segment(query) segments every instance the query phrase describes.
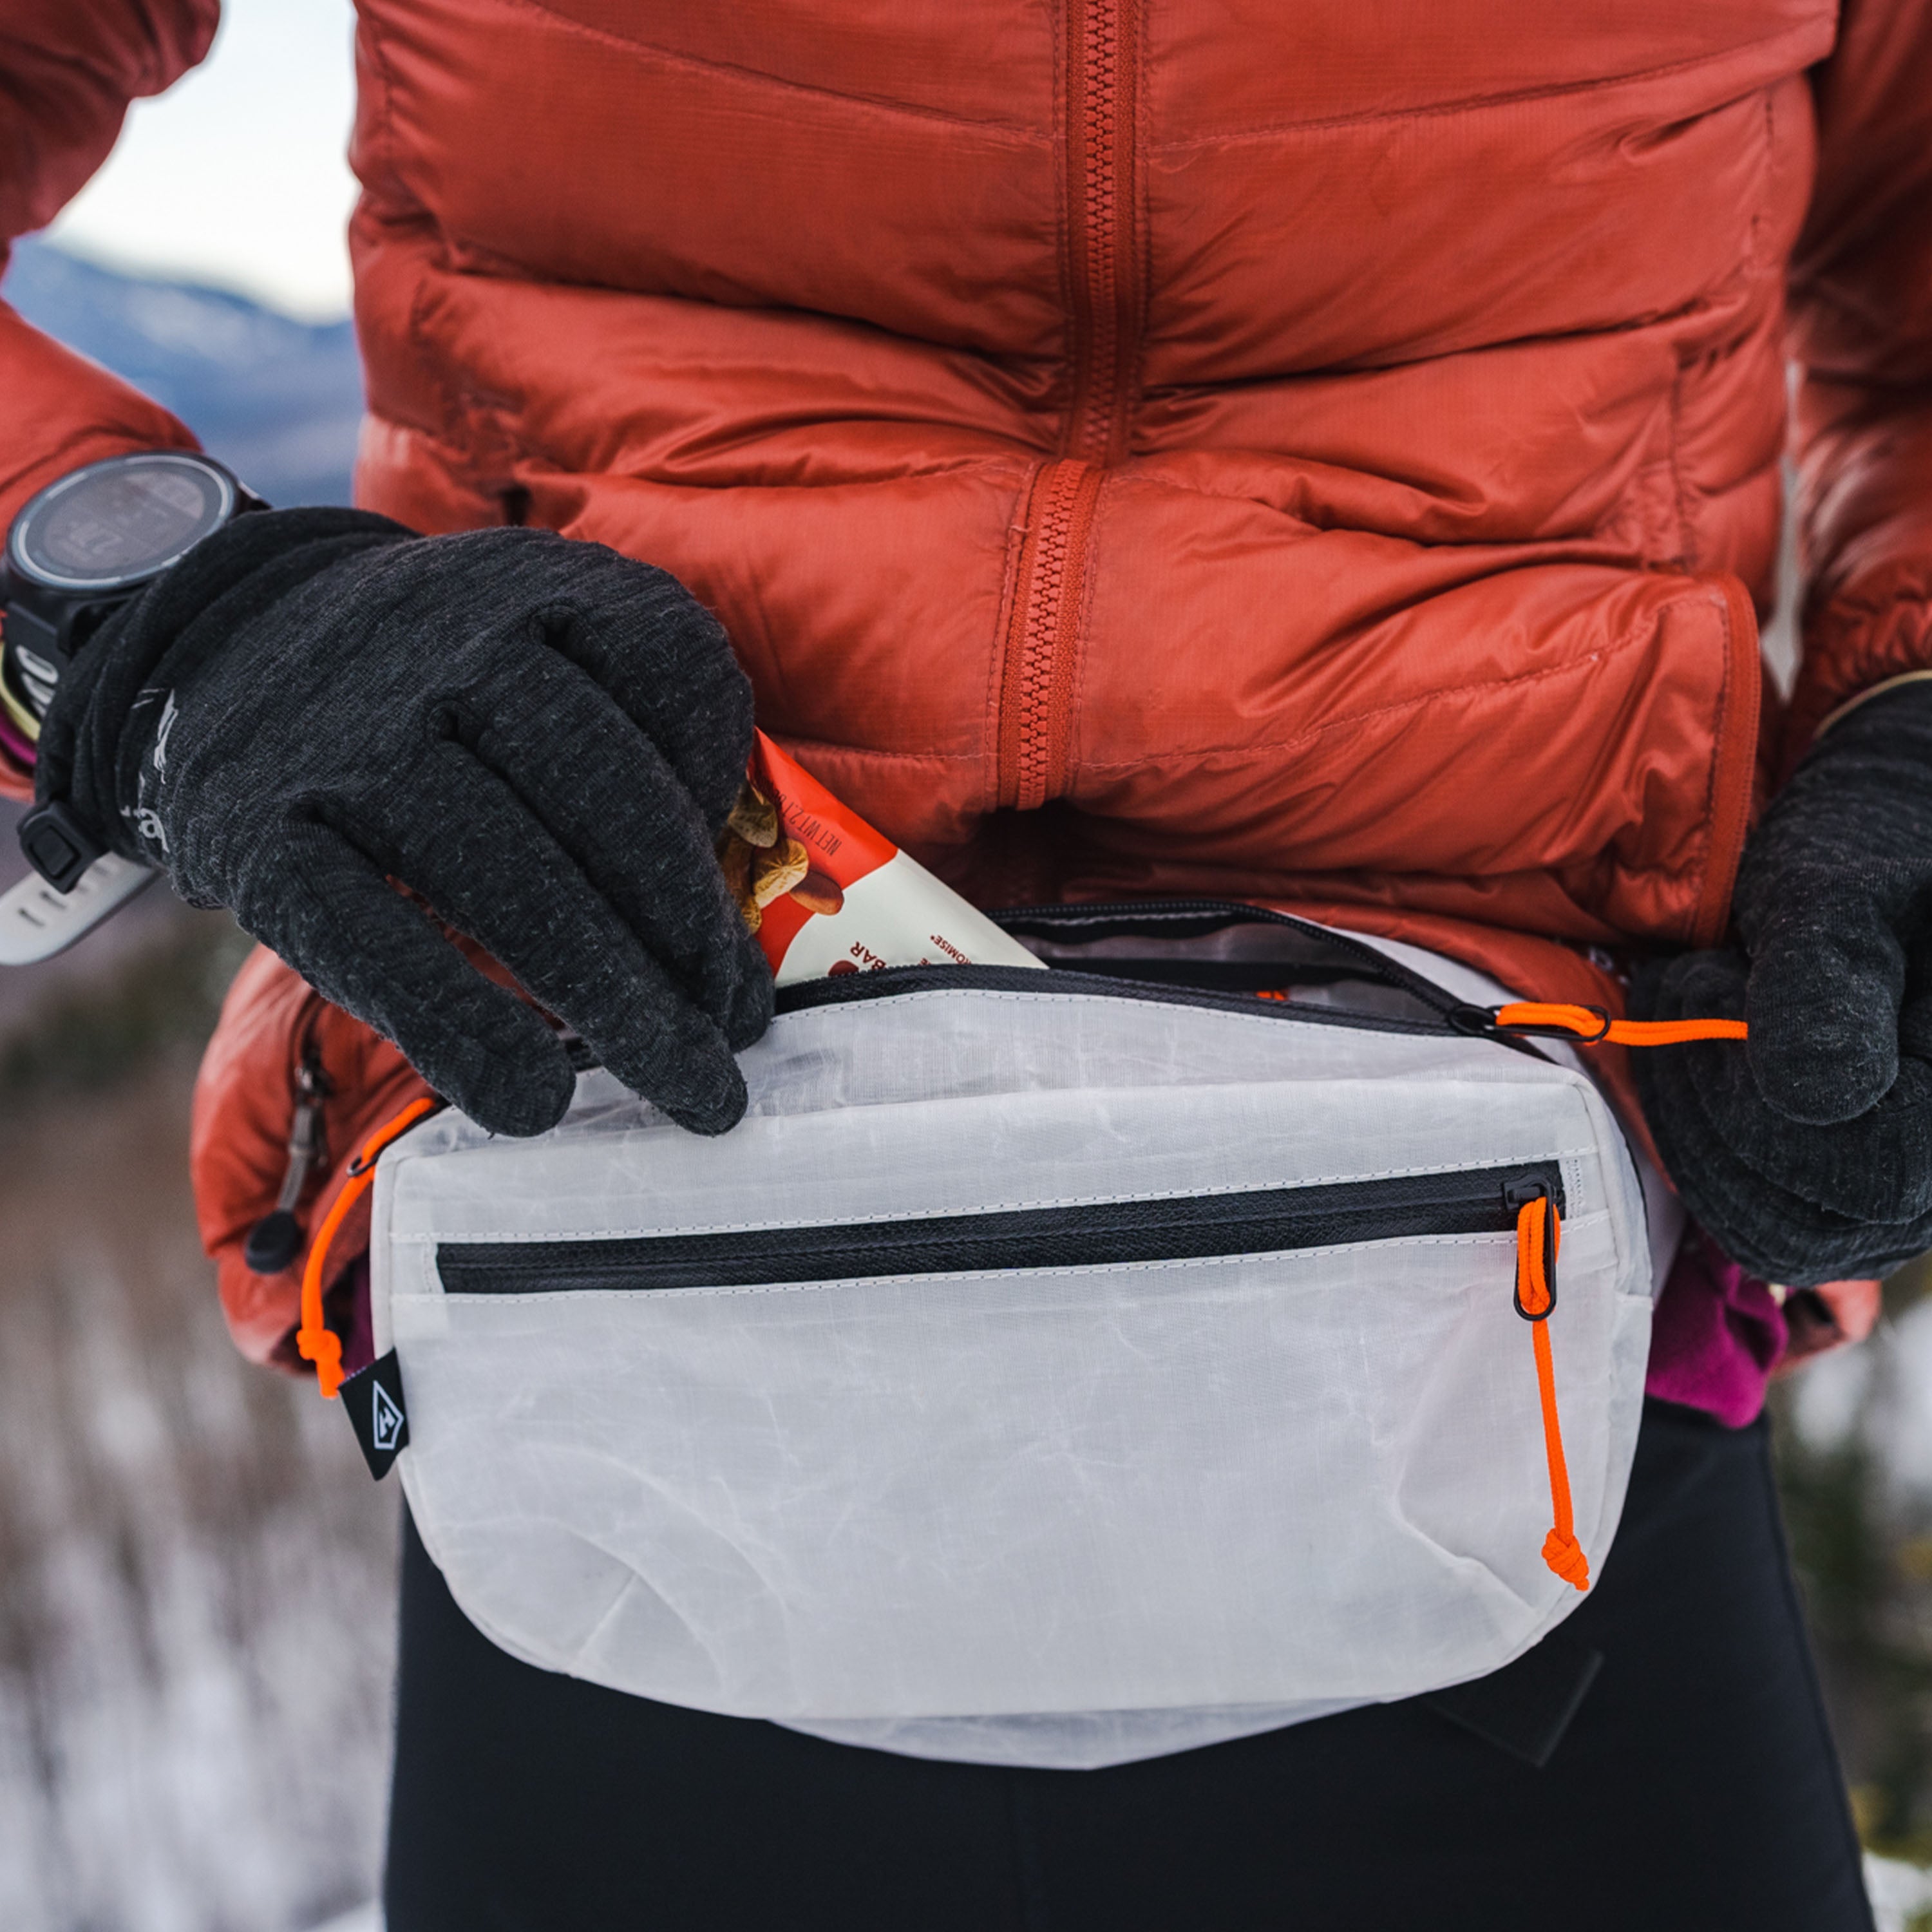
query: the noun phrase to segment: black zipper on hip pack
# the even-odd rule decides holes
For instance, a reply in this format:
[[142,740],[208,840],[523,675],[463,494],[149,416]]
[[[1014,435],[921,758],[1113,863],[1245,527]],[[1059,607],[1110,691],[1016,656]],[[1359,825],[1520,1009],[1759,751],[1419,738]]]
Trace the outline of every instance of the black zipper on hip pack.
[[[1234,902],[1190,900],[1096,904],[1083,903],[1004,910],[988,916],[1015,936],[1069,949],[1096,941],[1184,941],[1242,926],[1272,928],[1297,940],[1301,956],[1272,962],[1143,957],[1090,958],[1078,964],[1050,962],[1050,971],[1004,965],[945,964],[876,968],[798,982],[777,990],[775,1010],[784,1014],[934,992],[976,991],[1111,998],[1264,1016],[1283,1022],[1422,1036],[1478,1036],[1532,1058],[1548,1058],[1529,1041],[1469,1024],[1468,1016],[1480,1010],[1363,940],[1288,915]],[[1305,1003],[1292,990],[1352,980],[1375,986],[1408,1004],[1407,1012]]]
[[1068,903],[997,910],[987,915],[1014,937],[1067,947],[1102,941],[1189,941],[1246,926],[1267,928],[1296,942],[1290,956],[1273,962],[1227,962],[1181,957],[1164,962],[1166,970],[1149,973],[1151,960],[1094,961],[1079,970],[1169,980],[1198,972],[1207,976],[1195,983],[1226,990],[1251,992],[1271,984],[1321,984],[1344,978],[1358,979],[1403,993],[1445,1021],[1467,1004],[1364,938],[1270,909],[1232,900],[1195,899]]
[[[1138,958],[1095,958],[1081,966],[1051,964],[1048,971],[1014,966],[952,963],[875,968],[800,981],[776,989],[774,1010],[782,1015],[932,992],[986,992],[1108,998],[1232,1012],[1280,1022],[1430,1037],[1477,1037],[1532,1059],[1549,1060],[1532,1040],[1470,1021],[1486,1013],[1364,941],[1286,914],[1232,902],[1194,900],[1096,904],[1082,903],[1003,910],[988,916],[1016,936],[1070,944],[1102,940],[1186,940],[1245,924],[1287,930],[1305,944],[1310,956],[1297,962]],[[1354,980],[1387,990],[1409,1002],[1408,1013],[1311,1004],[1292,997],[1292,989]],[[582,1073],[601,1064],[596,1053],[574,1034],[564,1041],[574,1070]]]
[[879,1221],[592,1240],[440,1244],[436,1264],[446,1292],[458,1294],[663,1290],[781,1285],[865,1278],[1052,1269],[1260,1255],[1370,1240],[1513,1232],[1525,1192],[1540,1186],[1561,1211],[1563,1196],[1558,1163],[1546,1162],[1310,1185]]
[[[1289,999],[1258,997],[1253,992],[1222,991],[1196,984],[1144,980],[1069,967],[1055,967],[1048,971],[1004,965],[947,964],[890,968],[797,982],[777,990],[775,1009],[779,1015],[928,992],[999,992],[1040,997],[1086,996],[1228,1012],[1291,1022],[1428,1036],[1461,1036],[1447,1018],[1354,1012],[1337,1007],[1306,1006]],[[1508,1046],[1516,1042],[1498,1038],[1496,1043]]]

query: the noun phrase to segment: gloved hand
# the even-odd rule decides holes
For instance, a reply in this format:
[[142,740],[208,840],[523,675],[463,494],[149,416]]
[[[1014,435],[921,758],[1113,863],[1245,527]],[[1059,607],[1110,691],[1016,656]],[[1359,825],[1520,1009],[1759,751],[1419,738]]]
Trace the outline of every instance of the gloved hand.
[[717,623],[674,578],[601,547],[517,527],[424,539],[380,515],[314,508],[249,514],[205,542],[101,628],[62,681],[40,740],[39,796],[62,799],[116,851],[158,864],[190,903],[225,908],[327,997],[392,1039],[434,1088],[488,1129],[527,1136],[556,1122],[574,1084],[565,1048],[538,1012],[476,970],[386,874],[500,961],[533,998],[576,1030],[613,1072],[689,1129],[716,1134],[742,1116],[746,1090],[732,1054],[762,1033],[771,1012],[770,974],[728,894],[711,844],[741,785],[753,731],[751,693]]
[[1635,1018],[1745,1017],[1750,1029],[1745,1047],[1714,1042],[1650,1049],[1632,1055],[1640,1093],[1664,1165],[1692,1214],[1734,1258],[1764,1278],[1798,1286],[1879,1274],[1932,1246],[1932,684],[1912,682],[1858,704],[1822,736],[1768,809],[1747,845],[1734,898],[1735,928],[1743,950],[1694,953],[1646,968],[1631,989]]

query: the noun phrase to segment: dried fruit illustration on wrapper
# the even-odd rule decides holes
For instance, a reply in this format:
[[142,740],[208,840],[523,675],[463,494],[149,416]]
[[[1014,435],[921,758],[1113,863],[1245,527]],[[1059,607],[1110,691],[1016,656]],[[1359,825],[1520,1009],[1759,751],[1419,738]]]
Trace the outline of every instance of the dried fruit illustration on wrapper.
[[1039,966],[1033,955],[831,794],[761,731],[756,739],[745,785],[718,841],[717,850],[728,884],[748,927],[756,934],[779,986],[832,974],[916,964],[971,964]]

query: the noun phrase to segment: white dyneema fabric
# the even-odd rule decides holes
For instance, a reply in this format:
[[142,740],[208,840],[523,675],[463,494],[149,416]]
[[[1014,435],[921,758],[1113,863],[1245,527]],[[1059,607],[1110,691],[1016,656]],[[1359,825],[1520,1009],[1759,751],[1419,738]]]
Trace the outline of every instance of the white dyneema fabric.
[[1052,991],[935,990],[785,1015],[743,1059],[752,1111],[722,1140],[687,1136],[600,1072],[585,1076],[566,1122],[535,1141],[494,1141],[454,1116],[433,1120],[383,1157],[375,1196],[378,1343],[400,1352],[412,1432],[400,1464],[415,1519],[464,1612],[513,1654],[622,1690],[918,1755],[1067,1767],[1148,1756],[1484,1675],[1520,1654],[1581,1600],[1540,1560],[1551,1510],[1530,1331],[1514,1312],[1512,1234],[1362,1239],[1299,1252],[710,1288],[446,1294],[435,1261],[442,1244],[522,1244],[541,1274],[544,1243],[772,1229],[1156,1198],[1560,1161],[1567,1202],[1553,1344],[1578,1534],[1594,1569],[1609,1546],[1634,1450],[1648,1346],[1652,1272],[1638,1178],[1604,1101],[1580,1072],[1479,1041],[1358,1030],[1254,1012]]

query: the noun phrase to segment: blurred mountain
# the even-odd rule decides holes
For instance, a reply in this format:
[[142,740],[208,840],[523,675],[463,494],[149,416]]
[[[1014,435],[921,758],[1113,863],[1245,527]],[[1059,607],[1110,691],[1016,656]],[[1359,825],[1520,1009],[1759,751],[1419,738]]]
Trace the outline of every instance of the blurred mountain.
[[181,417],[212,453],[275,506],[349,502],[350,472],[362,407],[362,374],[350,323],[304,324],[233,293],[188,282],[127,275],[80,257],[43,240],[18,242],[0,295],[33,325],[120,375]]

